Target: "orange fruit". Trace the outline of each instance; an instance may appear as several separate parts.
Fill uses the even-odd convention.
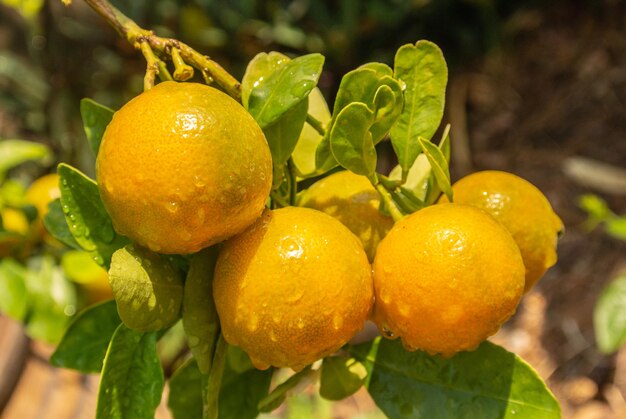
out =
[[[241,105],[225,94],[211,87],[194,83],[163,82],[134,98],[115,113],[104,134],[97,159],[96,173],[103,202],[118,232],[156,252],[172,254],[193,253],[227,238],[243,230],[261,214],[270,191],[272,179],[272,165],[270,151],[260,127]]]
[[[407,350],[421,349],[433,354],[450,356],[459,351],[473,349],[488,337],[496,333],[501,325],[514,313],[522,295],[524,286],[524,268],[520,252],[511,236],[503,226],[482,210],[469,206],[457,204],[442,204],[425,208],[406,217],[397,223],[379,245],[374,264],[375,309],[373,319],[386,337],[400,337]]]
[[[312,208],[326,213],[337,219],[354,233],[361,241],[370,261],[373,261],[377,246],[380,241],[393,226],[393,220],[379,212],[380,198],[378,193],[367,178],[348,171],[342,171],[330,175],[318,181],[300,195],[298,202],[300,206]]]
[[[307,208],[287,207],[273,211],[267,210],[249,229],[225,242],[218,258],[213,285],[215,302],[225,340],[231,344],[239,346],[248,353],[255,367],[264,369],[270,366],[287,367],[297,370],[336,351],[347,342],[362,328],[370,313],[373,297],[371,269],[360,241],[340,222],[324,213]]]
[[[525,292],[529,290],[557,260],[556,246],[558,237],[563,228],[563,223],[553,210],[548,200],[538,188],[522,178],[507,172],[495,171],[483,171],[466,176],[458,181],[453,185],[454,203],[466,204],[482,208],[504,225],[512,235],[520,249],[526,270]],[[443,197],[441,202],[447,202],[447,198]]]
[[[60,242],[53,238],[46,230],[43,223],[44,218],[48,212],[48,204],[54,200],[60,198],[59,177],[57,173],[52,173],[43,176],[37,179],[31,184],[26,192],[26,201],[37,209],[38,216],[33,225],[33,230],[35,235],[38,239],[42,239],[49,244],[57,247],[62,246]]]
[[[6,233],[0,235],[0,257],[22,257],[30,251],[31,245],[27,237],[29,230],[29,225],[28,220],[22,211],[12,208],[6,207],[0,211],[0,216],[2,220],[2,226]]]

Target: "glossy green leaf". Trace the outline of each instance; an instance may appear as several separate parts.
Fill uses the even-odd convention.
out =
[[[252,91],[255,87],[262,84],[277,70],[291,60],[285,55],[279,52],[272,51],[268,53],[262,52],[258,54],[249,62],[242,80],[241,84],[242,104],[247,110],[249,106],[249,98]]]
[[[208,374],[211,366],[219,332],[219,320],[213,299],[212,280],[218,253],[217,248],[212,247],[204,250],[194,255],[191,261],[190,268],[184,286],[183,309],[182,314],[183,324],[189,346],[197,362],[201,372]]]
[[[374,71],[380,76],[393,76],[393,69],[386,64],[377,62],[372,62],[361,65],[357,68],[360,69],[369,69]]]
[[[285,164],[293,152],[295,148],[306,120],[308,108],[308,100],[303,100],[280,117],[277,121],[263,129],[266,138],[271,152],[274,168],[283,168]]]
[[[272,369],[261,371],[253,368],[240,372],[233,369],[227,362],[224,372],[219,398],[219,418],[255,419],[259,414],[258,404],[268,393],[273,373]],[[232,350],[232,345],[229,349],[229,355]]]
[[[621,348],[626,342],[626,273],[616,278],[603,290],[596,303],[593,317],[596,340],[598,348],[603,352],[608,354],[615,352]]]
[[[108,346],[114,333],[121,323],[115,301],[108,301],[90,307],[79,313],[66,330],[62,339],[52,356],[50,360],[53,366],[73,369],[85,373],[99,373],[102,368]]]
[[[422,351],[408,352],[404,350],[400,341],[383,339],[351,348],[351,352],[365,363],[370,372],[366,385],[375,402],[389,418],[421,417],[430,419],[447,418],[501,418],[556,419],[561,417],[560,408],[557,401],[534,370],[521,358],[490,342],[484,342],[473,352],[462,352],[449,359],[429,355]]]
[[[4,177],[4,173],[8,170],[25,162],[30,161],[40,161],[50,159],[51,155],[49,148],[42,144],[28,141],[9,139],[0,140],[0,178]]]
[[[259,412],[267,413],[272,411],[279,407],[286,399],[289,392],[304,380],[310,378],[314,373],[309,365],[303,369],[290,377],[284,382],[280,384],[270,393],[259,401],[258,406]]]
[[[449,168],[448,163],[442,151],[436,146],[429,141],[422,137],[419,137],[419,143],[432,169],[432,173],[438,186],[446,195],[451,203],[453,200],[453,194],[451,185]]]
[[[428,181],[432,171],[431,166],[426,155],[420,154],[407,174],[407,176],[403,186],[414,193],[416,197],[417,197],[423,201],[425,199],[428,188]],[[402,167],[399,164],[392,169],[388,177],[393,180],[401,181],[402,177]]]
[[[191,358],[175,371],[169,381],[169,387],[168,406],[173,415],[174,419],[202,419],[203,415],[203,406],[202,393],[203,377],[194,358]]]
[[[396,53],[394,65],[394,77],[405,84],[403,111],[391,130],[390,134],[393,147],[398,157],[399,163],[405,173],[409,170],[420,152],[419,136],[430,140],[439,126],[443,116],[445,100],[445,92],[448,74],[446,62],[441,51],[434,43],[422,40],[413,45],[409,44],[400,47]]]
[[[76,241],[71,233],[63,212],[61,201],[60,199],[55,199],[48,204],[48,211],[44,217],[43,222],[46,229],[54,238],[69,247],[76,249],[82,249]]]
[[[25,268],[17,262],[11,259],[2,259],[0,262],[0,313],[19,321],[23,320],[27,312],[28,306],[28,296],[25,282],[27,273]]]
[[[438,146],[442,152],[445,158],[448,163],[450,162],[451,154],[451,149],[450,132],[451,128],[450,124],[447,124],[444,129],[442,134],[442,138]]]
[[[281,66],[261,83],[254,87],[250,94],[248,106],[249,111],[263,129],[276,121],[286,112],[306,98],[313,88],[315,88],[323,67],[324,57],[320,54],[315,53],[298,57]]]
[[[361,388],[368,373],[362,363],[351,357],[343,356],[334,356],[332,357],[326,357],[323,362],[321,369],[320,384],[320,395],[326,399],[331,400],[341,400],[353,394]]]
[[[58,167],[58,173],[61,179],[60,185],[62,210],[72,235],[80,246],[91,254],[98,263],[108,269],[113,252],[127,244],[129,240],[117,234],[114,229],[111,220],[102,203],[97,184],[75,168],[61,163]]]
[[[163,371],[156,350],[156,333],[143,333],[134,331],[121,324],[114,333],[107,352],[102,373],[98,395],[98,402],[96,414],[96,419],[153,419],[157,408],[160,402],[164,383]]]
[[[101,141],[107,126],[113,118],[114,111],[111,109],[98,103],[93,100],[88,98],[83,98],[80,103],[80,110],[84,129],[90,146],[94,156],[97,156]]]
[[[113,255],[109,272],[109,279],[118,307],[118,312],[123,322],[127,327],[139,331],[157,331],[172,326],[180,317],[181,306],[183,298],[183,282],[180,273],[170,260],[158,254],[131,244],[117,251]]]
[[[377,159],[376,151],[370,130],[375,118],[374,114],[364,103],[352,103],[341,111],[334,124],[330,136],[331,151],[337,162],[347,169],[357,174],[365,176],[370,176],[375,172]]]
[[[59,342],[72,316],[76,310],[76,289],[64,276],[61,269],[50,255],[42,257],[29,259],[27,273],[25,282],[29,301],[29,312],[27,318],[26,331],[29,336],[50,343],[55,344]]]

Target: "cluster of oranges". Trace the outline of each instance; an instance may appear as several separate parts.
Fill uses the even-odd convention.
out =
[[[400,337],[407,350],[422,350],[447,356],[473,348],[496,331],[514,312],[522,296],[556,260],[556,239],[563,226],[543,194],[531,184],[513,174],[491,171],[472,174],[453,185],[455,203],[441,201],[405,217],[395,224],[379,211],[379,196],[368,180],[348,172],[339,172],[323,178],[298,196],[297,205],[270,211],[266,206],[272,183],[272,158],[261,129],[241,105],[216,89],[199,84],[164,82],[130,101],[115,114],[104,135],[97,161],[97,179],[103,201],[117,230],[139,244],[161,254],[186,254],[222,242],[213,280],[214,297],[224,339],[248,352],[256,368],[289,367],[297,370],[336,351],[360,331],[366,321],[372,319],[387,338]]]

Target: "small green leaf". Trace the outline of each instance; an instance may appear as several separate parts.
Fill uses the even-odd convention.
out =
[[[496,418],[511,419],[515,418],[542,419],[561,418],[558,402],[534,370],[522,359],[494,344],[485,341],[473,352],[462,352],[449,359],[428,355],[422,351],[406,352],[399,340],[384,340],[352,347],[351,352],[365,363],[370,373],[366,385],[375,402],[389,418],[423,417],[428,418]]]
[[[607,234],[615,238],[626,241],[626,216],[619,217],[615,216],[609,218],[605,220],[605,227]]]
[[[172,326],[180,317],[180,312],[183,295],[183,283],[180,273],[172,262],[158,254],[131,244],[117,251],[113,255],[109,272],[110,283],[117,302],[119,315],[126,326],[132,329],[140,331],[157,331]]]
[[[121,323],[115,301],[110,301],[92,306],[79,313],[69,326],[50,360],[53,366],[73,369],[85,373],[99,373],[102,368],[108,346],[115,331]]]
[[[442,136],[441,140],[438,146],[444,155],[445,159],[449,164],[451,156],[450,131],[451,127],[450,124],[446,124]]]
[[[134,331],[121,324],[114,333],[107,352],[102,373],[98,395],[98,401],[96,419],[153,419],[161,398],[164,382],[163,372],[156,351],[156,333],[143,333]]]
[[[378,74],[380,76],[393,76],[393,70],[387,64],[376,62],[371,62],[362,65],[357,68],[360,69],[368,69],[372,70]]]
[[[106,128],[112,119],[114,112],[113,110],[100,104],[89,98],[83,98],[80,103],[80,110],[84,128],[87,138],[94,156],[97,156],[100,144]]]
[[[422,40],[413,45],[409,44],[400,47],[396,54],[394,65],[394,77],[405,84],[403,111],[391,130],[390,134],[393,147],[398,157],[399,163],[404,172],[408,172],[420,151],[418,136],[430,140],[440,125],[444,110],[446,88],[448,72],[446,63],[441,51],[434,43]]]
[[[425,200],[428,187],[428,181],[432,171],[431,166],[426,155],[420,154],[407,174],[407,176],[403,186],[414,193],[416,197],[423,201]],[[402,177],[402,167],[399,165],[393,168],[388,177],[393,180],[401,181]]]
[[[449,168],[448,163],[442,151],[436,146],[429,141],[422,137],[419,137],[419,143],[431,166],[436,183],[441,190],[445,193],[451,203],[453,200],[453,195],[450,178]]]
[[[108,268],[110,264],[111,254],[128,243],[128,239],[117,234],[114,229],[111,220],[102,203],[97,184],[75,168],[61,163],[58,167],[58,173],[60,177],[60,185],[62,209],[69,229],[78,244],[85,250],[91,253],[95,260],[102,266]]]
[[[578,206],[584,211],[596,222],[602,221],[606,218],[613,216],[612,212],[605,201],[596,195],[590,194],[585,194],[579,198]]]
[[[331,400],[341,400],[353,394],[361,388],[367,375],[365,367],[358,361],[352,357],[338,356],[325,358],[321,367],[320,388],[320,395],[326,399]]]
[[[217,248],[213,247],[199,252],[193,256],[184,286],[183,307],[182,319],[189,346],[195,358],[202,373],[208,374],[210,370],[219,332],[219,320],[213,299],[212,280],[218,253]]]
[[[202,419],[203,413],[202,387],[203,383],[203,378],[195,360],[192,357],[176,370],[169,381],[169,395],[167,404],[175,419]]]
[[[276,387],[271,393],[260,400],[258,404],[258,411],[264,413],[271,412],[280,406],[286,399],[288,393],[302,381],[311,377],[315,373],[311,370],[311,366],[307,366],[302,370],[298,372]]]
[[[0,312],[18,321],[22,321],[27,313],[28,305],[27,291],[25,283],[27,273],[24,267],[12,259],[2,259],[0,262]]]
[[[282,168],[285,164],[293,152],[295,148],[307,117],[308,105],[308,100],[304,100],[286,112],[276,121],[263,129],[266,138],[271,152],[273,164],[275,168]]]
[[[593,316],[596,341],[599,349],[604,353],[608,354],[618,351],[626,342],[626,273],[623,273],[612,281],[602,292],[596,303]]]
[[[258,54],[249,62],[241,82],[242,100],[242,104],[247,110],[249,106],[249,98],[251,93],[254,88],[262,84],[277,70],[291,60],[285,55],[279,52],[273,51],[268,53],[262,52]]]
[[[330,134],[330,142],[332,153],[338,163],[347,169],[357,174],[365,176],[370,176],[375,172],[377,159],[376,151],[370,130],[375,118],[374,114],[364,103],[352,103],[343,109],[338,116]]]
[[[286,112],[306,98],[313,88],[315,88],[323,67],[324,57],[320,54],[315,53],[299,57],[289,61],[274,72],[263,82],[253,88],[250,94],[248,110],[263,129],[276,121]]]
[[[43,220],[44,225],[47,231],[55,238],[67,246],[76,249],[82,249],[76,241],[71,233],[62,209],[61,199],[55,199],[48,204],[48,211]]]
[[[375,121],[370,130],[375,144],[379,143],[389,131],[402,110],[403,102],[401,86],[391,78],[387,78],[388,84],[381,85],[377,90],[375,94],[373,106],[375,114]]]
[[[6,171],[23,163],[29,161],[40,161],[50,159],[51,155],[49,148],[42,144],[21,140],[16,140],[8,139],[0,141],[0,178],[3,178]]]

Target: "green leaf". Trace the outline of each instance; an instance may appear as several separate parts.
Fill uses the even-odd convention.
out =
[[[405,84],[403,111],[391,130],[390,134],[393,147],[398,157],[399,163],[405,173],[409,170],[420,152],[419,136],[430,140],[439,126],[443,117],[448,70],[444,57],[441,51],[434,43],[422,40],[413,45],[409,44],[400,47],[396,53],[394,65],[394,77]]]
[[[239,347],[231,345],[228,350],[227,357],[228,367],[234,371],[238,373],[242,373],[253,368],[254,368],[252,363],[248,354]]]
[[[175,419],[202,419],[203,413],[203,405],[202,394],[203,378],[195,359],[191,358],[175,371],[169,381],[169,395],[167,404]]]
[[[308,366],[290,377],[284,382],[279,385],[269,394],[261,399],[258,404],[258,408],[259,412],[266,413],[276,409],[286,400],[288,393],[302,381],[311,377],[315,373],[311,370],[311,366]]]
[[[261,371],[254,368],[239,372],[231,368],[228,362],[225,368],[220,391],[218,409],[219,407],[219,418],[255,419],[259,414],[258,404],[268,393],[273,373],[273,369]],[[229,349],[229,355],[232,350],[232,345]]]
[[[227,364],[223,374],[218,406],[220,418],[252,419],[257,417],[259,413],[257,405],[261,399],[267,395],[273,373],[272,369],[261,371],[254,369],[250,369],[240,372],[234,370]],[[170,395],[168,401],[168,405],[172,411],[175,419],[201,419],[203,410],[202,389],[206,376],[202,375],[195,360],[191,359],[177,370],[170,381]],[[229,355],[233,348],[232,345],[229,350]]]
[[[364,103],[352,103],[341,111],[337,118],[330,135],[330,142],[332,153],[338,163],[347,169],[357,174],[365,176],[370,176],[375,172],[377,159],[376,151],[370,130],[375,118],[374,114]]]
[[[432,170],[431,166],[425,154],[420,154],[408,172],[403,186],[414,193],[416,197],[423,201],[425,200],[428,187],[428,183]],[[400,181],[402,180],[402,167],[398,165],[391,170],[389,177],[390,179]]]
[[[47,231],[55,238],[65,245],[74,249],[82,249],[76,241],[71,233],[63,212],[61,201],[60,199],[55,199],[48,204],[48,211],[43,220],[44,225]]]
[[[249,62],[241,82],[242,102],[243,105],[247,110],[249,106],[249,98],[252,91],[255,87],[262,84],[277,70],[285,65],[290,59],[285,55],[279,52],[272,51],[268,53],[263,52],[258,54]]]
[[[486,341],[473,352],[462,352],[449,359],[429,355],[422,351],[406,352],[398,340],[382,340],[350,348],[351,352],[366,364],[370,372],[366,385],[375,402],[389,418],[421,417],[434,419],[443,418],[511,418],[548,419],[561,417],[560,408],[557,401],[537,374],[525,361],[500,347]]]
[[[578,206],[590,216],[593,220],[597,222],[609,217],[614,216],[612,212],[605,201],[596,195],[590,194],[585,194],[579,198]]]
[[[27,291],[25,283],[27,273],[24,267],[12,259],[2,259],[0,262],[0,312],[18,321],[22,321],[27,313],[28,305]]]
[[[51,155],[49,148],[42,144],[21,140],[9,139],[0,141],[0,178],[3,178],[6,171],[23,163],[29,161],[40,161],[50,159]]]
[[[102,368],[108,346],[114,333],[121,323],[115,301],[108,301],[90,307],[79,313],[66,330],[64,336],[50,359],[53,366],[73,369],[85,373],[99,373]]]
[[[163,372],[156,351],[156,333],[143,333],[134,331],[121,324],[114,333],[109,346],[104,363],[98,395],[98,401],[96,419],[153,419],[161,398],[164,382]]]
[[[612,281],[602,292],[595,305],[593,318],[596,340],[598,348],[604,353],[608,354],[618,351],[626,342],[626,273],[623,273]]]
[[[367,375],[365,367],[358,361],[352,357],[342,356],[334,356],[332,357],[326,357],[323,362],[321,369],[320,386],[320,395],[329,400],[341,400],[353,394],[361,388]]]
[[[450,178],[449,168],[448,163],[442,151],[436,146],[429,141],[422,137],[419,137],[419,143],[431,166],[436,183],[441,190],[445,193],[451,203],[453,200],[453,195]]]
[[[208,374],[210,370],[219,332],[220,325],[213,298],[212,281],[218,254],[217,248],[213,247],[199,252],[193,256],[184,286],[183,307],[182,320],[188,343],[202,373]]]
[[[619,217],[615,216],[609,218],[605,220],[605,224],[606,232],[613,237],[622,240],[626,241],[626,216]]]
[[[306,98],[311,91],[316,85],[322,70],[324,58],[321,54],[316,53],[298,57],[281,66],[264,81],[253,88],[250,94],[248,110],[263,129],[279,119],[283,114]]]
[[[117,251],[113,255],[109,272],[109,280],[117,302],[119,315],[126,326],[132,329],[140,331],[157,331],[172,326],[180,317],[180,313],[183,296],[183,283],[180,273],[170,260],[158,254],[131,244]]]
[[[368,69],[372,70],[378,74],[380,76],[388,76],[392,77],[393,75],[393,70],[387,64],[376,62],[371,62],[362,65],[357,68],[360,69]]]
[[[304,100],[285,113],[276,121],[263,129],[266,138],[271,152],[274,168],[283,168],[285,164],[293,152],[295,148],[307,117],[308,105],[308,100]]]
[[[60,267],[56,266],[54,259],[50,256],[31,258],[28,263],[28,268],[25,282],[30,308],[27,318],[26,333],[33,338],[54,344],[58,343],[64,332],[71,317],[76,311],[76,289],[64,276]]]
[[[75,168],[61,163],[58,167],[58,173],[60,177],[60,185],[62,209],[69,229],[78,244],[85,250],[91,253],[95,260],[102,266],[108,268],[110,264],[111,254],[128,243],[128,239],[117,234],[114,229],[111,220],[102,203],[97,184]]]
[[[114,111],[111,109],[100,104],[89,98],[83,98],[80,103],[80,110],[84,128],[87,138],[94,156],[97,156],[100,144],[106,128],[113,118]]]

